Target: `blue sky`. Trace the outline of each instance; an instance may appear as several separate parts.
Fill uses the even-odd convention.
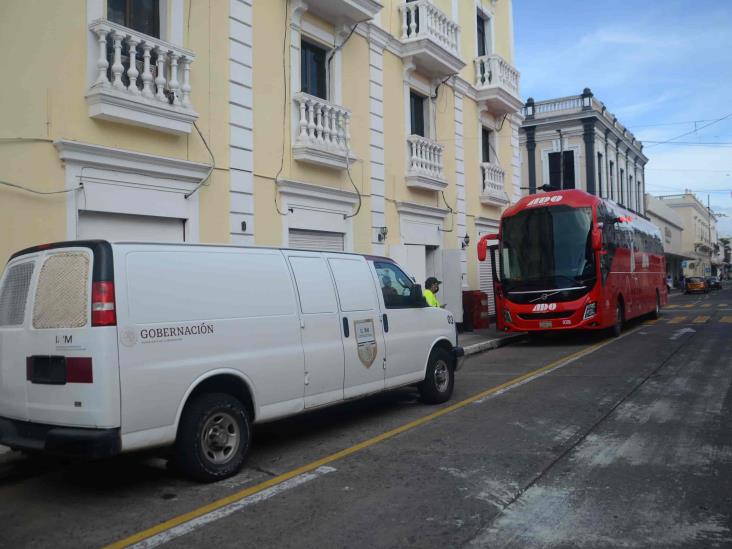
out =
[[[619,0],[603,3],[592,0],[513,0],[517,68],[521,73],[521,89],[524,100],[530,96],[538,100],[578,94],[587,86],[644,144],[644,151],[650,160],[646,168],[646,189],[653,194],[671,194],[690,188],[706,203],[709,190],[713,210],[727,214],[719,220],[720,234],[732,234],[732,0]],[[692,132],[676,140],[679,144],[654,144],[686,133]],[[725,120],[702,127],[729,114]]]

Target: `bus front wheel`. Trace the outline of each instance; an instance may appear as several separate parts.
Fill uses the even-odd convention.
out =
[[[621,301],[619,300],[616,306],[616,316],[615,323],[612,328],[612,337],[619,337],[622,332],[624,321],[624,314],[623,305]]]

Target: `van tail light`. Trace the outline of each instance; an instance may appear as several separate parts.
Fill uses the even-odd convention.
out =
[[[93,282],[92,287],[92,305],[91,310],[92,326],[112,326],[116,325],[116,316],[114,292],[114,282]]]

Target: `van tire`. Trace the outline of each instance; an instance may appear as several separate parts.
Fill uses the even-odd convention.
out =
[[[230,477],[238,472],[243,464],[250,448],[251,438],[251,422],[244,405],[233,396],[223,393],[205,393],[196,397],[186,405],[179,426],[174,451],[174,459],[176,468],[187,477],[202,482],[212,482]]]
[[[430,355],[425,378],[418,386],[422,401],[429,404],[437,404],[446,402],[451,398],[454,388],[454,361],[452,356],[445,348],[435,348]]]

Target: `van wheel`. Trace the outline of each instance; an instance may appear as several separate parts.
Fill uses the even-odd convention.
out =
[[[618,301],[616,308],[616,318],[615,323],[611,329],[611,333],[613,337],[619,337],[622,333],[624,321],[624,314],[622,302]]]
[[[431,353],[425,378],[418,386],[419,392],[424,403],[435,404],[446,402],[452,395],[454,387],[454,369],[453,358],[447,350],[441,348],[437,348]]]
[[[175,465],[185,475],[195,480],[206,482],[212,482],[229,477],[237,473],[243,464],[250,447],[251,437],[250,419],[242,403],[231,395],[220,393],[211,393],[198,396],[186,406],[182,416],[175,445]]]

